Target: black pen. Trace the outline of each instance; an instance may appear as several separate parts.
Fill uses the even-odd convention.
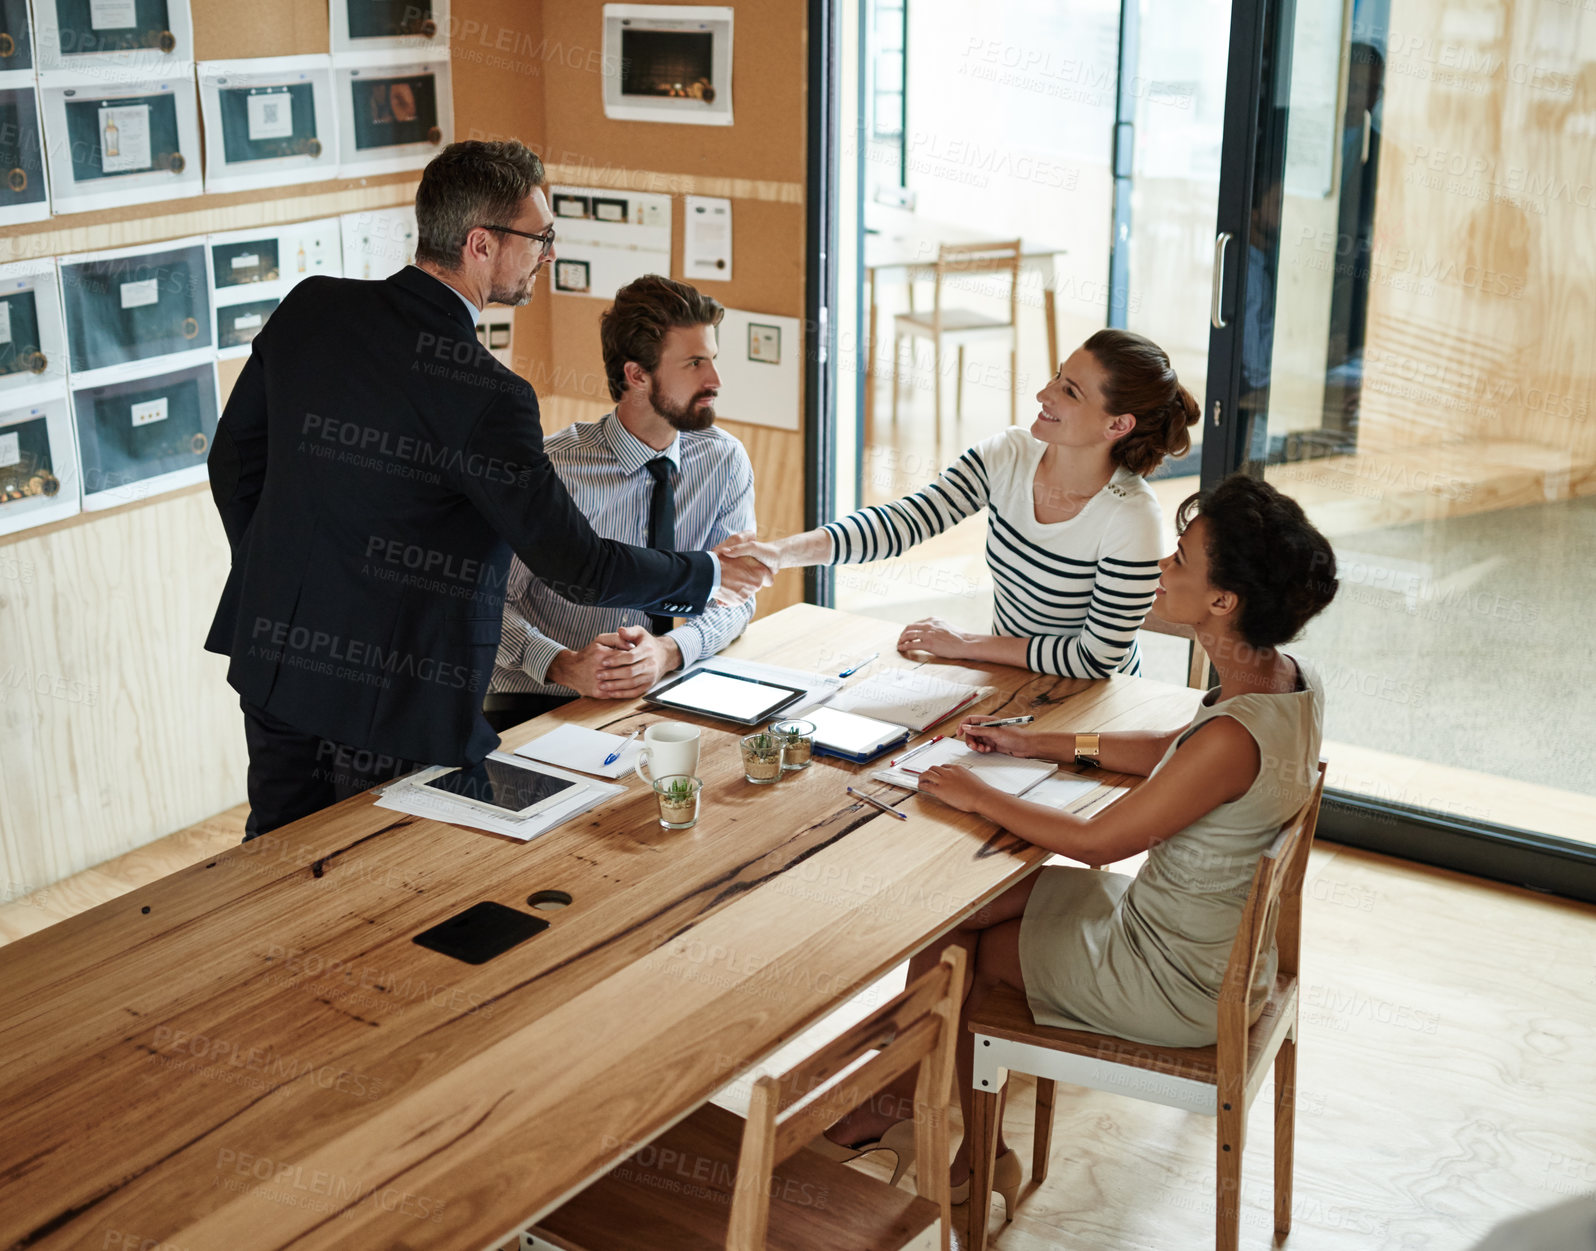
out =
[[[901,820],[908,820],[906,814],[868,795],[862,793],[849,786],[847,789],[847,793]]]

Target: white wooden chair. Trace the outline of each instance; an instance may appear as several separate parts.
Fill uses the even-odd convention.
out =
[[[765,1076],[754,1082],[748,1122],[714,1105],[706,1105],[540,1221],[523,1238],[523,1247],[564,1251],[830,1251],[845,1247],[866,1251],[951,1247],[948,1126],[956,1038],[966,956],[961,948],[949,947],[939,964],[890,1002],[778,1078]],[[805,1143],[916,1065],[915,1138],[917,1159],[942,1164],[918,1168],[917,1196],[805,1149]]]
[[[917,338],[930,338],[933,348],[934,424],[940,432],[943,339],[951,339],[957,344],[957,371],[955,381],[955,416],[961,419],[965,345],[968,341],[1006,336],[1010,343],[1010,422],[1014,425],[1017,415],[1017,321],[1021,240],[939,245],[935,265],[927,266],[933,277],[933,304],[929,313],[915,311],[913,273],[909,286],[910,311],[894,317],[892,404],[892,419],[897,421],[899,397],[899,365],[903,338],[908,337],[912,345]],[[1008,275],[1008,319],[997,318],[971,309],[944,306],[944,288],[950,278],[987,273]]]
[[[1216,1237],[1218,1251],[1237,1251],[1239,1232],[1241,1161],[1248,1111],[1272,1064],[1274,1071],[1275,1232],[1282,1238],[1291,1230],[1291,1216],[1302,887],[1323,791],[1325,764],[1321,760],[1312,796],[1259,859],[1221,988],[1217,1045],[1199,1048],[1158,1047],[1098,1033],[1050,1028],[1036,1025],[1023,994],[1002,987],[966,1018],[974,1040],[970,1249],[984,1251],[1000,1097],[1010,1070],[1038,1077],[1032,1180],[1040,1182],[1048,1173],[1055,1085],[1060,1081],[1217,1117],[1217,1182]],[[1278,954],[1277,976],[1261,1016],[1248,1027],[1248,991],[1272,933]]]

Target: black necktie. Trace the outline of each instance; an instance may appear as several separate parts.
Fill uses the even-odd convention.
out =
[[[646,467],[655,480],[651,498],[648,528],[648,547],[670,550],[676,549],[674,496],[670,477],[671,463],[668,457],[661,456],[646,462]],[[675,626],[672,617],[649,614],[649,630],[656,635],[663,635]]]

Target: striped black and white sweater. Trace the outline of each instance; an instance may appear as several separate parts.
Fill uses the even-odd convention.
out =
[[[1161,510],[1147,481],[1122,467],[1073,519],[1045,525],[1035,519],[1033,486],[1036,470],[1047,445],[1018,426],[973,446],[927,488],[889,504],[866,508],[824,526],[832,538],[834,563],[855,563],[899,556],[912,546],[946,530],[985,507],[990,511],[986,555],[994,583],[994,634],[1029,638],[1026,667],[1042,673],[1095,680],[1117,671],[1137,674],[1141,664],[1135,635],[1153,601],[1161,552]]]

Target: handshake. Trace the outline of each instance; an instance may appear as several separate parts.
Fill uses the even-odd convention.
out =
[[[758,542],[753,531],[745,531],[731,536],[713,550],[720,563],[721,581],[713,601],[729,607],[736,606],[753,597],[759,590],[772,584],[774,573],[782,567],[776,544]]]

